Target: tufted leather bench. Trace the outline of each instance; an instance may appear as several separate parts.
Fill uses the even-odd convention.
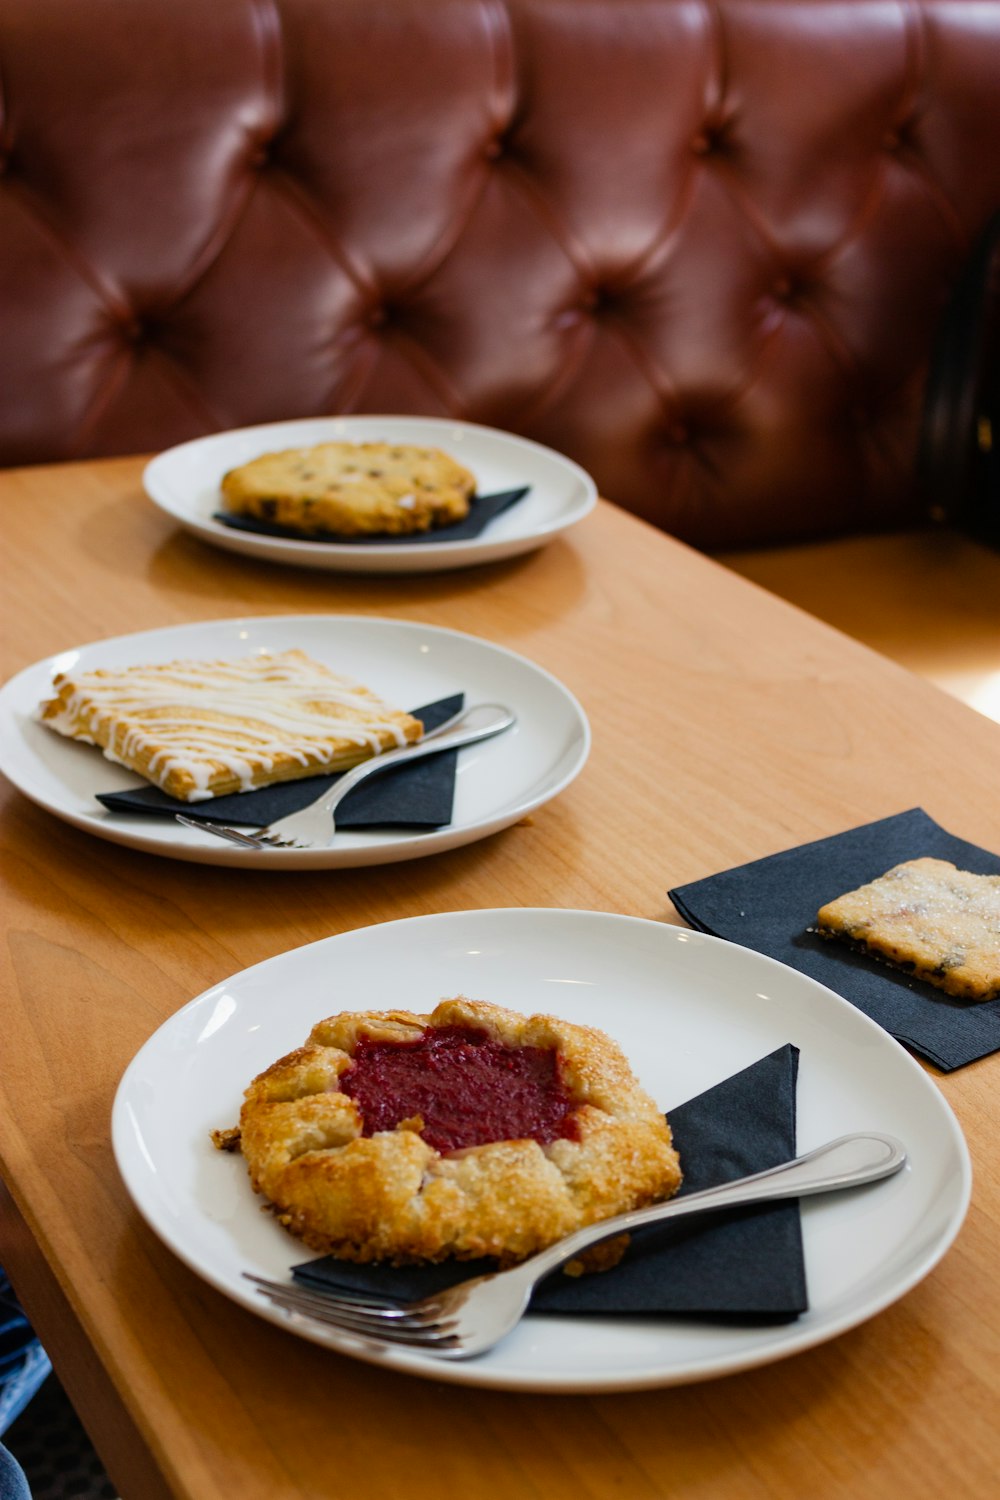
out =
[[[929,348],[949,287],[974,236],[1000,204],[1000,0],[85,0],[0,0],[3,177],[0,192],[0,462],[9,465],[150,450],[220,428],[335,410],[444,413],[517,431],[566,451],[592,471],[605,495],[701,548],[734,548],[903,525],[915,516],[913,464]]]

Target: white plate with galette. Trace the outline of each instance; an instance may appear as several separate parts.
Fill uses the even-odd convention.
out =
[[[140,1050],[122,1078],[113,1108],[113,1147],[127,1190],[148,1225],[195,1274],[255,1315],[342,1354],[438,1382],[536,1392],[611,1392],[682,1384],[751,1369],[814,1347],[864,1322],[915,1288],[941,1260],[959,1231],[969,1202],[971,1177],[967,1148],[953,1112],[925,1072],[886,1032],[833,992],[784,964],[711,936],[640,918],[584,911],[512,909],[446,913],[360,928],[274,957],[217,984],[168,1019]],[[238,1124],[244,1092],[255,1078],[304,1044],[317,1024],[339,1012],[335,1042],[347,1046],[351,1012],[432,1012],[443,998],[457,996],[556,1019],[555,1036],[568,1024],[601,1029],[623,1052],[639,1086],[665,1114],[789,1045],[798,1049],[797,1150],[802,1153],[851,1131],[897,1136],[909,1154],[905,1169],[879,1184],[800,1200],[808,1309],[792,1321],[751,1324],[680,1317],[530,1314],[488,1354],[454,1362],[400,1346],[381,1346],[317,1325],[296,1326],[256,1292],[245,1273],[281,1281],[315,1253],[263,1208],[242,1153],[218,1150],[211,1137]],[[317,1061],[296,1057],[288,1063],[321,1073],[325,1051]],[[317,1096],[325,1104],[328,1088],[347,1088],[343,1073]],[[300,1098],[279,1081],[278,1098]],[[419,1119],[395,1130],[426,1129]]]
[[[265,869],[330,869],[395,862],[455,849],[511,826],[565,790],[580,772],[589,753],[590,731],[585,714],[570,689],[530,660],[480,638],[416,622],[347,615],[311,615],[223,620],[156,629],[74,647],[26,668],[0,688],[0,769],[22,793],[50,813],[85,832],[135,849],[198,863]],[[411,710],[462,695],[466,704],[497,703],[511,710],[516,722],[502,733],[458,751],[453,796],[443,826],[340,826],[329,845],[306,848],[242,848],[200,827],[184,827],[172,814],[106,807],[97,796],[140,791],[159,777],[156,793],[169,792],[178,811],[204,812],[215,795],[256,793],[248,778],[262,766],[273,776],[279,753],[305,766],[319,738],[312,723],[303,727],[301,703],[289,700],[289,681],[307,672],[318,681],[332,673],[348,680],[343,700],[363,723],[351,723],[350,734],[373,754],[413,739],[420,727]],[[193,723],[200,742],[183,748],[192,727],[191,701],[197,697],[220,709],[231,686],[244,712],[233,721],[253,736],[245,749],[220,751],[204,740],[206,724]],[[123,726],[140,720],[149,731],[109,740],[107,748],[134,762],[133,768],[104,756],[100,736],[114,714]],[[205,765],[222,768],[229,781],[205,781]],[[310,773],[342,768],[309,763]],[[120,709],[126,687],[129,713]]]
[[[156,456],[144,469],[143,486],[154,504],[186,530],[217,547],[259,559],[308,568],[361,573],[412,573],[455,569],[515,557],[551,542],[587,516],[598,500],[595,482],[578,464],[549,447],[505,431],[446,418],[366,415],[304,418],[225,431],[180,444]],[[470,473],[476,497],[523,491],[521,497],[492,517],[477,536],[450,535],[446,518],[425,535],[315,536],[242,529],[246,523],[227,514],[222,486],[228,474],[273,454],[305,454],[321,445],[365,445],[374,443],[432,448]],[[368,477],[353,465],[341,481]],[[414,496],[411,492],[398,498],[412,507]],[[315,502],[317,509],[324,503],[322,487]],[[263,515],[281,513],[273,505]]]

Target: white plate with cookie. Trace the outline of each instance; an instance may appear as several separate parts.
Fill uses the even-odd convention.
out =
[[[444,418],[368,415],[298,419],[221,432],[176,446],[155,457],[144,470],[143,484],[150,499],[184,528],[214,545],[256,558],[310,568],[367,573],[408,573],[452,569],[510,558],[534,550],[566,532],[589,513],[598,498],[594,481],[579,465],[546,446],[497,429]],[[234,470],[274,453],[298,452],[329,443],[418,445],[438,449],[470,473],[481,496],[528,486],[526,495],[494,518],[478,536],[449,540],[447,524],[437,527],[423,540],[401,538],[324,540],[261,534],[236,528],[217,518],[222,506],[222,481]]]
[[[451,850],[509,827],[563,791],[581,771],[591,747],[588,721],[574,694],[542,668],[501,646],[452,630],[407,621],[344,615],[311,615],[223,620],[156,629],[73,648],[26,668],[0,688],[0,770],[28,798],[73,826],[112,842],[191,862],[273,870],[338,868],[395,862]],[[404,711],[464,692],[466,702],[499,702],[513,711],[517,723],[503,733],[459,752],[452,820],[445,826],[419,830],[398,827],[339,829],[330,847],[243,849],[203,830],[183,827],[171,817],[106,810],[96,796],[144,785],[141,776],[105,758],[97,747],[64,737],[37,719],[39,704],[52,699],[54,676],[179,662],[236,662],[263,653],[296,652],[353,679]]]
[[[429,1013],[442,997],[458,995],[602,1029],[621,1047],[641,1085],[666,1113],[789,1043],[799,1048],[797,1139],[800,1152],[852,1131],[888,1132],[904,1142],[909,1162],[899,1174],[876,1186],[801,1200],[801,1215],[809,1309],[794,1322],[752,1325],[640,1316],[530,1316],[488,1354],[465,1362],[439,1361],[415,1350],[370,1346],[330,1329],[314,1337],[335,1351],[437,1382],[539,1392],[627,1391],[703,1380],[760,1366],[814,1347],[867,1320],[913,1289],[940,1261],[961,1227],[970,1197],[971,1171],[963,1135],[948,1104],[922,1068],[882,1029],[823,985],[776,961],[714,937],[639,918],[585,911],[508,909],[424,916],[357,929],[274,957],[214,986],[167,1020],[137,1054],[118,1087],[112,1125],[117,1163],[137,1209],[169,1249],[212,1286],[259,1317],[287,1328],[284,1315],[255,1293],[243,1272],[283,1280],[312,1253],[262,1210],[240,1155],[215,1150],[209,1134],[235,1125],[249,1081],[304,1041],[315,1023],[337,1011],[407,1007]]]

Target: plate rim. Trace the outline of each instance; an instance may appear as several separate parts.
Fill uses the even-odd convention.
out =
[[[164,1020],[130,1059],[116,1089],[111,1112],[112,1151],[128,1195],[144,1223],[188,1268],[229,1299],[292,1335],[392,1372],[475,1388],[559,1395],[623,1393],[700,1383],[775,1363],[821,1345],[866,1322],[900,1300],[932,1272],[951,1248],[965,1221],[971,1199],[973,1171],[968,1144],[954,1109],[920,1064],[891,1034],[836,992],[792,966],[738,943],[660,920],[601,910],[554,907],[496,907],[428,913],[358,926],[276,953],[211,985]],[[711,1356],[670,1372],[650,1371],[607,1378],[587,1373],[565,1374],[558,1380],[529,1378],[463,1362],[440,1361],[404,1350],[376,1354],[355,1345],[349,1336],[316,1337],[291,1327],[284,1315],[248,1292],[240,1296],[221,1274],[215,1275],[161,1229],[134,1195],[122,1159],[127,1086],[134,1068],[136,1073],[161,1033],[184,1025],[184,1018],[235,981],[254,983],[269,965],[278,968],[290,955],[327,946],[364,932],[384,933],[387,928],[445,926],[456,919],[489,922],[496,918],[518,921],[594,921],[658,931],[664,942],[694,939],[697,946],[734,951],[767,972],[777,970],[792,975],[795,981],[874,1036],[922,1086],[944,1124],[959,1167],[954,1205],[937,1240],[901,1280],[815,1329],[800,1322],[788,1324],[789,1337],[782,1346],[749,1348],[744,1355]]]
[[[335,564],[341,564],[345,570],[362,572],[401,571],[421,572],[456,564],[463,566],[494,561],[542,546],[585,518],[595,508],[599,493],[594,479],[579,463],[548,445],[506,430],[457,418],[411,413],[345,413],[292,418],[223,429],[175,444],[154,455],[143,467],[141,482],[146,496],[165,515],[208,542],[263,559],[336,570]],[[376,424],[391,421],[440,423],[522,445],[555,460],[573,474],[584,490],[581,499],[567,505],[565,514],[516,535],[491,541],[487,538],[450,539],[446,537],[416,549],[428,561],[422,567],[413,547],[387,542],[374,549],[352,547],[349,543],[318,542],[303,538],[270,537],[227,527],[210,516],[202,516],[153,490],[162,482],[160,472],[171,459],[201,446],[263,430],[320,423],[357,422]]]
[[[305,614],[245,615],[156,626],[67,647],[26,665],[0,685],[0,773],[23,795],[46,812],[81,831],[115,845],[185,862],[272,872],[305,869],[344,869],[400,862],[457,849],[501,831],[563,793],[583,771],[591,752],[593,736],[588,716],[575,693],[548,669],[504,645],[454,628],[401,617],[323,612]],[[246,851],[223,843],[200,850],[185,843],[175,850],[161,842],[109,824],[97,816],[58,808],[10,768],[10,760],[4,753],[4,729],[15,722],[9,700],[17,694],[24,680],[44,669],[52,670],[56,661],[73,651],[79,653],[158,635],[273,625],[294,626],[298,621],[313,627],[324,622],[420,631],[474,645],[512,661],[544,681],[561,696],[574,719],[581,743],[575,757],[553,788],[508,807],[498,823],[495,816],[467,825],[470,836],[454,840],[455,824],[424,833],[414,832],[406,838],[342,851],[338,859],[334,849]]]

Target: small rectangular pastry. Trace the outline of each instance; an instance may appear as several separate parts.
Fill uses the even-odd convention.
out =
[[[824,905],[818,913],[818,931],[824,936],[840,939],[935,986],[951,996],[976,1002],[1000,997],[1000,876],[984,876],[962,871],[950,862],[928,857],[900,863],[879,878]]]
[[[224,474],[221,484],[222,507],[228,513],[275,524],[302,534],[330,533],[345,536],[410,534],[464,520],[477,484],[474,475],[442,450],[405,444],[330,442],[313,446],[265,454]]]
[[[387,749],[420,739],[423,726],[417,718],[384,702],[370,689],[336,674],[298,649],[274,654],[262,653],[231,661],[183,660],[154,665],[56,674],[53,684],[56,695],[40,704],[39,719],[58,733],[100,747],[106,758],[137,772],[169,795],[190,802],[318,774],[341,771]]]

